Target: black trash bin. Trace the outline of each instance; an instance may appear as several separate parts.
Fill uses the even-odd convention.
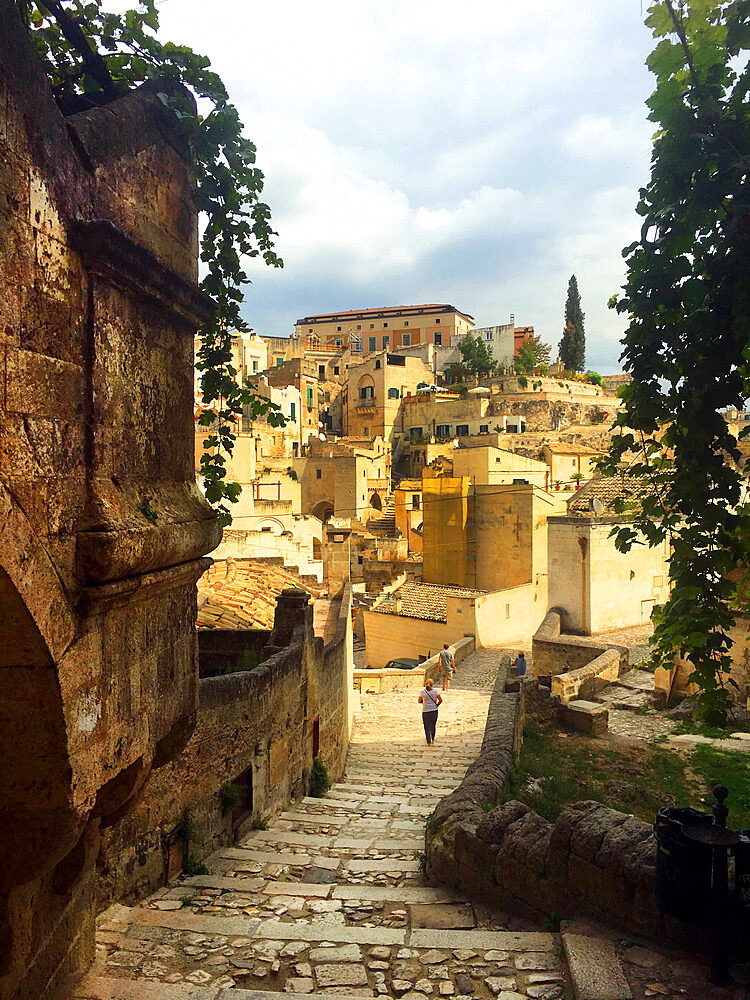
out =
[[[737,901],[739,905],[741,914],[750,924],[750,829],[736,831],[740,838],[739,844],[734,848],[735,864],[735,885]]]
[[[690,808],[664,807],[658,812],[654,828],[657,844],[656,873],[656,901],[660,909],[672,916],[684,921],[694,922],[706,919],[711,910],[712,856],[711,847],[687,839],[684,831],[687,824],[692,828],[703,826],[710,827],[713,823],[713,816]]]

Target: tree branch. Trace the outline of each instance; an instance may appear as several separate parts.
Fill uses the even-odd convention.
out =
[[[107,98],[112,99],[121,95],[114,82],[103,58],[90,44],[79,24],[69,15],[62,5],[61,0],[39,0],[41,4],[57,22],[63,35],[69,43],[79,54],[82,58],[85,70],[99,85]]]
[[[696,73],[691,52],[688,43],[683,22],[678,15],[673,5],[672,0],[664,0],[668,9],[674,25],[676,33],[684,50],[687,64],[691,79],[694,89],[700,93],[701,88]]]

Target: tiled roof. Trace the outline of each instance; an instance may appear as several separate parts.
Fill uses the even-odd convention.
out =
[[[386,614],[396,614],[407,617],[443,622],[447,620],[446,598],[451,597],[465,597],[469,598],[484,596],[485,592],[471,589],[422,583],[406,583],[391,595],[391,599],[373,608],[375,612]],[[396,611],[396,603],[400,600],[400,608]]]
[[[197,628],[247,629],[271,629],[273,626],[277,597],[285,588],[296,587],[305,590],[314,597],[321,591],[290,571],[275,565],[253,560],[239,560],[228,559],[213,564],[198,582],[198,605]]]
[[[596,455],[601,453],[585,445],[574,443],[557,442],[546,442],[544,446],[550,450],[553,454],[570,455]]]
[[[568,514],[592,517],[614,515],[618,513],[615,508],[615,503],[620,500],[627,504],[639,500],[650,493],[652,488],[648,480],[641,476],[634,475],[625,471],[610,477],[596,476],[578,490],[568,503]],[[602,507],[600,511],[593,510],[591,504],[594,499],[600,500]],[[627,509],[623,516],[627,516]]]
[[[447,312],[455,312],[468,318],[473,319],[470,315],[462,312],[449,304],[441,303],[429,303],[417,305],[380,307],[359,310],[349,310],[324,314],[316,314],[304,317],[296,321],[296,325],[334,320],[338,318],[352,318],[361,316],[384,315],[391,315],[422,310]]]

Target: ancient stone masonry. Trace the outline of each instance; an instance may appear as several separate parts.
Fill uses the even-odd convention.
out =
[[[0,2],[0,275],[0,781],[3,790],[0,859],[0,997],[21,1000],[51,997],[57,981],[93,958],[93,877],[101,833],[128,812],[151,772],[179,753],[194,726],[198,689],[195,649],[195,584],[221,534],[216,519],[196,488],[193,472],[192,341],[196,328],[212,316],[213,304],[197,287],[197,235],[190,157],[158,95],[162,90],[185,102],[189,95],[173,84],[152,82],[106,106],[63,119],[12,3]]]
[[[665,937],[682,938],[692,934],[685,925],[661,914],[656,907],[654,891],[656,844],[651,825],[595,802],[579,802],[565,809],[554,825],[517,800],[501,803],[508,789],[510,767],[520,744],[526,689],[536,682],[512,683],[502,669],[492,695],[481,753],[457,788],[438,804],[425,832],[428,876],[503,910],[515,910],[530,915],[551,914],[606,923],[660,939]]]
[[[182,753],[153,776],[134,810],[103,834],[99,863],[99,904],[115,900],[132,902],[165,884],[167,877],[178,874],[187,856],[202,859],[251,828],[253,820],[280,808],[293,796],[299,798],[307,794],[313,755],[320,755],[335,780],[343,773],[349,736],[349,694],[351,690],[351,587],[346,588],[338,607],[335,633],[327,644],[313,635],[313,611],[307,592],[287,589],[278,598],[274,631],[262,633],[227,630],[201,631],[200,709],[196,727]],[[220,789],[230,783],[243,789],[242,802],[232,809],[222,805]],[[237,651],[252,649],[262,660],[254,669],[237,669]],[[219,664],[224,661],[232,672],[219,673]],[[209,675],[204,677],[203,660],[206,653]]]

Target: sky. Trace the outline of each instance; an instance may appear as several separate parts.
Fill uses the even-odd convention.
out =
[[[625,279],[621,248],[638,236],[637,190],[648,181],[652,129],[644,102],[654,87],[644,64],[652,45],[639,0],[368,0],[256,3],[239,0],[162,0],[160,38],[189,45],[208,56],[224,81],[257,150],[284,270],[252,262],[242,315],[259,333],[288,337],[298,318],[313,313],[430,302],[451,303],[483,326],[505,323],[512,312],[517,325],[532,325],[557,353],[569,276],[576,273],[586,316],[587,367],[604,372],[616,372],[625,320],[606,306]]]

